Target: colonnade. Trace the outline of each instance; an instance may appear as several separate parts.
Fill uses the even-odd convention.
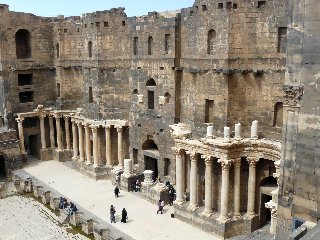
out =
[[[230,169],[233,164],[234,168],[234,181],[233,188],[234,186],[233,207],[233,217],[237,218],[241,217],[240,212],[240,195],[241,191],[240,186],[240,176],[241,158],[230,159],[224,158],[219,159],[209,156],[201,155],[195,152],[186,151],[183,149],[174,147],[174,151],[176,156],[176,202],[179,204],[184,201],[183,196],[185,191],[183,182],[185,181],[185,169],[184,167],[187,153],[190,157],[190,201],[188,209],[192,211],[198,207],[198,195],[197,182],[198,162],[200,158],[204,158],[205,164],[205,188],[204,211],[201,213],[206,216],[210,216],[213,212],[213,196],[212,192],[213,188],[213,175],[212,168],[214,161],[216,161],[221,164],[222,174],[221,181],[220,212],[219,221],[225,221],[228,219],[229,207],[229,200],[230,176]],[[246,157],[249,165],[248,192],[247,213],[247,217],[252,217],[255,215],[256,173],[256,165],[259,160],[259,157]]]
[[[106,153],[105,154],[106,158],[105,165],[109,167],[116,164],[115,163],[112,158],[111,129],[113,127],[117,129],[118,138],[117,143],[118,154],[117,164],[122,167],[124,166],[123,151],[123,131],[124,125],[98,124],[94,121],[89,121],[86,119],[76,118],[68,114],[61,112],[42,112],[34,116],[39,117],[40,125],[41,147],[42,151],[47,148],[45,122],[45,118],[48,117],[49,125],[49,131],[50,147],[55,148],[59,151],[68,150],[73,151],[73,155],[72,159],[88,164],[93,164],[94,167],[102,166],[100,147],[101,141],[98,133],[99,129],[104,128],[105,132]],[[18,126],[21,153],[25,155],[24,131],[23,122],[26,117],[35,117],[32,115],[24,117],[20,116],[16,119]],[[53,117],[55,121],[56,135],[55,133]],[[64,146],[62,138],[65,138],[65,146]],[[93,143],[92,150],[91,149],[91,138]],[[64,124],[64,132],[62,130],[62,124]],[[70,134],[70,121],[72,125]],[[62,121],[64,118],[64,123]]]

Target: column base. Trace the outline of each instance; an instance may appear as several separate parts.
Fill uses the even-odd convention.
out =
[[[245,216],[245,218],[249,220],[253,219],[256,215],[254,212],[252,213],[247,212]]]
[[[85,164],[87,165],[91,165],[93,163],[86,161]]]
[[[198,209],[199,207],[198,206],[193,204],[189,204],[189,207],[188,205],[187,210],[192,212]]]
[[[239,213],[237,213],[233,215],[233,219],[236,220],[242,218],[242,215]]]
[[[106,164],[105,167],[113,169],[111,168],[113,168],[112,164]]]
[[[212,211],[205,210],[201,213],[200,214],[201,216],[206,217],[208,218],[214,214],[214,212]]]
[[[180,206],[185,202],[182,200],[178,200],[177,198],[174,202],[174,204],[176,204]]]
[[[77,156],[73,156],[72,159],[73,160],[75,161],[79,159],[78,158]]]
[[[80,163],[81,162],[85,162],[85,159],[83,158],[79,158]]]
[[[217,218],[217,221],[221,223],[225,223],[231,219],[226,216],[219,216],[219,218]]]

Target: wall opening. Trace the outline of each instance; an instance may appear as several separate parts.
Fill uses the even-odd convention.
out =
[[[266,1],[258,1],[258,8],[261,9],[265,8],[266,4]]]
[[[169,53],[170,45],[170,34],[165,34],[165,43],[164,47],[165,49],[165,53],[168,54]]]
[[[134,37],[133,42],[133,54],[136,55],[138,54],[138,37]]]
[[[6,166],[5,162],[5,158],[1,155],[0,156],[0,179],[5,179],[7,176]]]
[[[88,56],[91,57],[92,57],[92,47],[93,45],[91,41],[89,41],[88,44]]]
[[[154,91],[148,91],[148,109],[154,109]]]
[[[169,158],[164,158],[164,176],[169,176],[170,174],[170,162],[171,162]]]
[[[274,107],[274,112],[273,127],[282,127],[283,123],[283,103],[281,102],[277,102]]]
[[[213,123],[213,118],[214,102],[215,101],[206,99],[205,102],[205,123]]]
[[[60,97],[61,96],[61,92],[60,83],[57,83],[57,97]]]
[[[138,164],[138,149],[133,148],[133,153],[132,151],[133,157],[133,163],[134,165]]]
[[[218,3],[217,8],[219,9],[223,9],[223,3]]]
[[[93,94],[92,87],[89,87],[89,103],[93,103]]]
[[[18,74],[18,86],[32,85],[32,74]]]
[[[56,46],[56,57],[59,58],[60,56],[60,50],[59,43],[57,43]]]
[[[156,86],[156,83],[154,79],[152,78],[151,78],[146,82],[146,86]]]
[[[277,52],[280,53],[286,53],[287,47],[287,27],[279,27],[278,30],[278,47]]]
[[[148,38],[148,55],[152,55],[153,51],[153,38],[154,37],[150,36]]]
[[[27,91],[23,92],[20,92],[19,95],[19,99],[20,103],[24,103],[33,102],[33,91]]]
[[[216,31],[212,29],[208,31],[207,42],[207,53],[209,54],[213,54],[214,52],[214,44],[216,37]]]
[[[16,49],[16,53],[17,59],[31,58],[31,35],[29,31],[24,29],[21,29],[17,31],[15,35]]]
[[[171,96],[167,91],[164,95],[167,105],[169,102],[170,104]]]
[[[133,94],[138,94],[138,90],[136,89],[134,89],[132,93]]]

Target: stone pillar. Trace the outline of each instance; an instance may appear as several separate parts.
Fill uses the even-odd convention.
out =
[[[94,163],[94,167],[99,167],[99,163],[98,148],[98,127],[96,126],[91,126],[91,128],[93,135],[93,153]]]
[[[111,127],[109,126],[105,126],[105,130],[106,144],[106,165],[111,167],[112,166],[111,149],[111,140],[110,133]]]
[[[224,142],[228,143],[229,141],[230,143],[230,127],[224,127]]]
[[[66,139],[67,150],[71,150],[70,134],[69,125],[69,116],[64,116],[65,125]]]
[[[249,164],[249,170],[248,189],[248,193],[247,212],[247,216],[249,217],[253,217],[255,214],[255,199],[256,181],[256,164],[259,160],[258,158],[252,157],[248,157],[247,160]]]
[[[222,221],[226,221],[228,218],[228,213],[229,207],[228,209],[229,203],[229,174],[230,170],[231,162],[230,160],[219,160],[219,163],[221,163],[222,169],[222,174],[221,193],[221,210],[219,220]]]
[[[176,159],[176,203],[180,204],[183,203],[183,179],[184,181],[182,172],[184,157],[184,153],[182,149],[177,148],[173,148],[174,153],[175,151]]]
[[[251,139],[258,139],[258,122],[259,121],[255,120],[252,122],[251,129]]]
[[[54,131],[53,116],[51,115],[48,116],[49,120],[50,134],[50,144],[51,148],[55,148],[55,142]]]
[[[62,151],[62,137],[61,128],[60,115],[59,113],[55,113],[56,123],[57,139],[57,141],[58,151]]]
[[[205,208],[203,213],[202,214],[206,216],[210,216],[212,213],[212,171],[213,159],[210,157],[206,157],[205,160],[206,169],[205,170]]]
[[[73,142],[73,155],[72,159],[75,160],[77,159],[78,155],[78,141],[77,130],[77,126],[74,120],[72,120],[72,126]]]
[[[188,208],[189,210],[193,211],[198,207],[197,196],[198,198],[197,189],[197,155],[194,151],[193,153],[190,153],[191,168],[190,171],[190,203]]]
[[[269,209],[271,212],[271,219],[270,230],[270,234],[275,235],[276,235],[277,216],[277,204],[275,203],[271,200],[272,201],[270,201],[266,203],[265,202],[265,207]]]
[[[20,142],[20,150],[21,154],[26,154],[24,142],[24,135],[23,122],[24,118],[17,118],[16,120],[18,123],[19,138]]]
[[[46,116],[45,114],[41,114],[39,117],[40,121],[40,126],[41,142],[41,146],[42,150],[46,149],[46,145],[45,130],[44,120]]]
[[[84,127],[85,129],[85,137],[86,141],[85,139],[86,149],[86,164],[90,164],[92,163],[91,154],[91,148],[90,131],[90,127],[87,123]]]
[[[241,158],[237,158],[239,159],[235,159],[233,163],[234,165],[234,218],[238,218],[241,217],[240,210],[240,185],[241,187],[240,180],[240,176],[241,170],[240,172],[241,162]]]
[[[124,159],[123,161],[123,148],[122,150],[123,140],[122,133],[123,129],[122,126],[118,126],[117,128],[118,136],[118,160],[119,166],[123,167],[124,164],[123,163]]]
[[[132,173],[132,160],[130,159],[124,159],[124,173],[126,176],[130,176]]]
[[[83,132],[82,123],[80,122],[76,124],[78,125],[78,130],[79,144],[79,148],[80,162],[84,162],[85,161],[84,154],[84,139]]]
[[[238,123],[236,124],[235,125],[235,139],[237,140],[241,140],[241,125],[242,124]]]

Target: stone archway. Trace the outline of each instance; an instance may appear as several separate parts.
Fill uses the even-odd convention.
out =
[[[150,139],[148,139],[143,143],[142,147],[144,158],[144,170],[152,170],[153,172],[153,180],[154,180],[158,177],[159,173],[158,162],[160,156],[158,148],[154,141]]]
[[[260,226],[263,226],[271,221],[271,212],[270,210],[266,208],[265,204],[272,200],[272,192],[277,189],[277,180],[273,176],[269,176],[264,178],[260,181],[260,204],[259,202],[260,208],[259,210],[260,214]]]
[[[5,159],[1,154],[0,157],[0,179],[6,179],[7,175],[7,171]]]

